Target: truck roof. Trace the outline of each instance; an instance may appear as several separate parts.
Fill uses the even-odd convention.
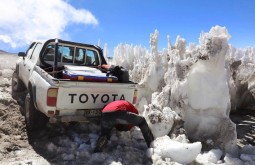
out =
[[[76,42],[64,40],[56,38],[55,39],[51,38],[52,39],[42,40],[35,40],[32,42],[40,42],[44,45],[47,41],[48,43],[51,42],[55,42],[57,39],[59,43],[63,43],[77,45],[83,46],[94,47],[98,49],[101,49],[101,47],[97,45],[88,44],[84,43]]]

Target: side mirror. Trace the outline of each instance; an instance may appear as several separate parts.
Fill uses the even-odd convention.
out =
[[[24,52],[19,52],[18,55],[19,57],[23,57],[23,61],[25,59],[26,55],[26,53]]]
[[[18,55],[20,57],[25,57],[26,55],[26,53],[24,52],[19,52]]]

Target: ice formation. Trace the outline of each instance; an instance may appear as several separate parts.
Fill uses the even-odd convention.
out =
[[[203,33],[200,37],[200,53],[198,57],[198,61],[193,65],[187,76],[186,95],[187,103],[184,107],[184,127],[191,139],[205,142],[211,138],[216,145],[227,152],[234,154],[237,154],[236,137],[235,124],[229,119],[230,107],[230,98],[225,65],[225,56],[228,49],[228,45],[227,40],[229,39],[229,35],[226,29],[218,26],[212,28],[209,33]],[[222,133],[223,129],[225,133]]]
[[[212,149],[220,149],[224,154],[229,153],[225,160],[233,161],[232,157],[236,157],[238,153],[238,149],[236,143],[237,138],[235,125],[229,118],[230,109],[235,110],[240,104],[240,97],[247,98],[248,85],[250,72],[246,77],[233,77],[246,74],[238,74],[246,69],[242,65],[250,65],[249,71],[253,73],[254,65],[249,63],[253,61],[254,53],[254,49],[250,48],[243,52],[245,50],[239,50],[228,44],[230,36],[225,27],[216,26],[206,33],[201,33],[199,40],[200,45],[190,44],[187,48],[185,39],[177,36],[175,45],[170,44],[170,38],[168,35],[168,48],[159,53],[157,46],[159,33],[156,29],[150,38],[151,52],[140,46],[134,46],[126,44],[121,44],[116,47],[114,51],[114,58],[113,63],[122,65],[128,69],[132,80],[138,82],[139,90],[139,97],[137,106],[139,110],[146,118],[155,137],[161,137],[168,134],[172,139],[178,139],[178,134],[172,135],[174,131],[180,132],[180,119],[184,121],[184,128],[183,135],[193,142],[199,141],[203,143],[203,148],[208,151]],[[244,91],[238,91],[242,80],[246,82]],[[166,108],[169,112],[173,111],[172,116],[166,113]],[[235,63],[239,60],[246,61],[241,64]],[[230,67],[236,67],[238,73],[234,74],[234,69]],[[172,127],[178,123],[179,127]],[[250,87],[255,86],[250,82]],[[167,151],[165,154],[171,156]]]

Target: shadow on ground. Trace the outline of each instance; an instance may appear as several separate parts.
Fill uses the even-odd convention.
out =
[[[230,117],[232,121],[236,124],[237,134],[238,146],[242,147],[243,146],[248,144],[255,145],[255,111],[253,110],[240,110],[236,112],[231,114]]]

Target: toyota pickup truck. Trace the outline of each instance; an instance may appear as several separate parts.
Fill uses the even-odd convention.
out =
[[[79,43],[57,39],[50,39],[45,41],[36,41],[31,44],[26,52],[19,52],[18,55],[20,57],[16,64],[16,69],[13,74],[12,79],[12,95],[19,103],[23,103],[24,108],[22,112],[25,117],[26,124],[28,129],[32,129],[39,128],[45,125],[48,121],[53,122],[69,122],[73,121],[82,122],[88,122],[92,119],[97,118],[101,115],[102,108],[108,103],[115,100],[126,100],[135,104],[137,95],[136,84],[121,75],[109,74],[109,67],[103,55],[102,49],[98,46],[87,44]]]

